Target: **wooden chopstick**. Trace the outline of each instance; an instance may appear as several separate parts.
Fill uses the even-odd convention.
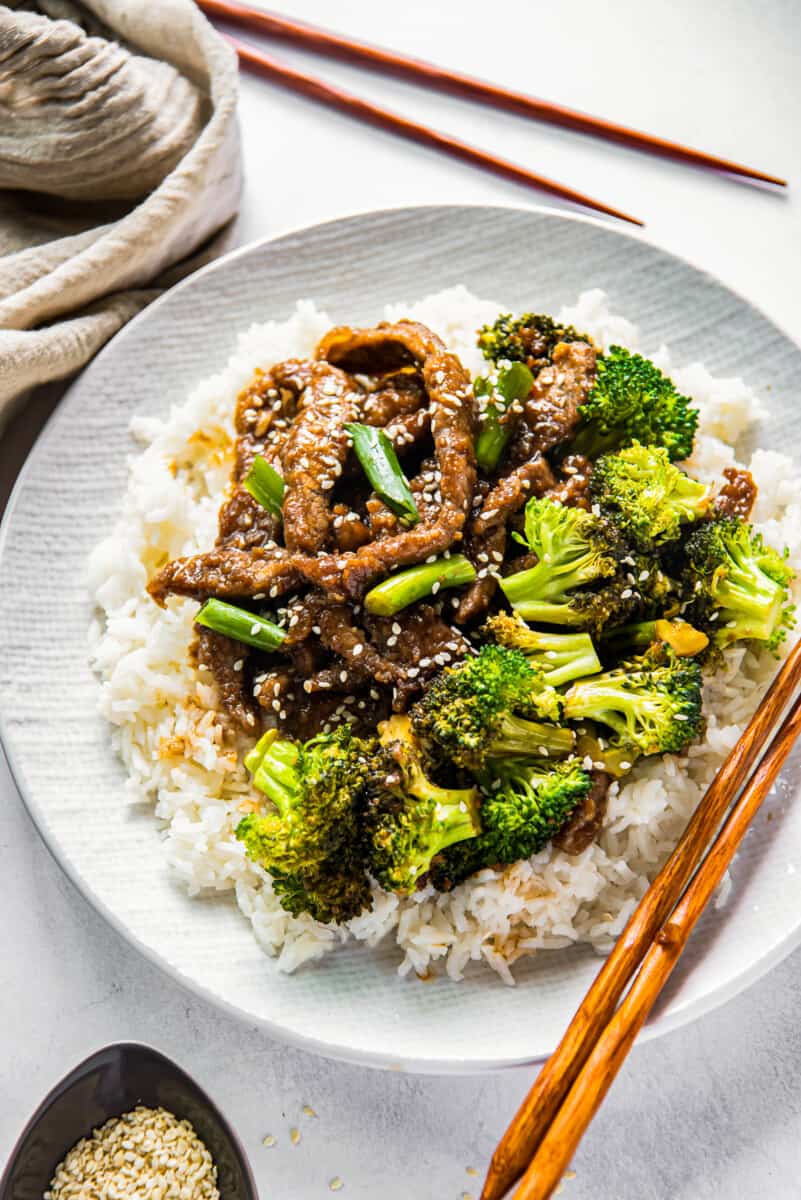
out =
[[[801,683],[801,640],[794,647],[766,693],[743,734],[733,748],[695,812],[675,850],[648,889],[583,1000],[556,1050],[544,1065],[493,1155],[480,1200],[500,1200],[526,1169],[564,1099],[593,1050],[601,1031],[611,1020],[624,991],[680,897],[735,796],[744,783],[774,725]]]
[[[550,179],[533,173],[520,166],[397,114],[295,69],[232,37],[225,35],[236,50],[241,63],[289,89],[344,112],[363,121],[482,168],[496,175],[639,226],[643,224],[641,220]]]
[[[725,873],[752,820],[769,791],[801,731],[801,700],[799,696],[730,814],[710,850],[666,924],[662,926],[624,1000],[600,1037],[549,1127],[514,1196],[514,1200],[547,1200],[556,1188],[585,1131],[604,1098],[661,991],[685,947],[693,929]]]
[[[207,15],[242,25],[269,36],[291,42],[310,51],[362,64],[371,69],[395,75],[498,108],[599,137],[658,155],[780,186],[786,186],[786,181],[774,175],[575,110],[518,92],[379,47],[359,42],[329,31],[229,0],[198,0],[200,7]]]

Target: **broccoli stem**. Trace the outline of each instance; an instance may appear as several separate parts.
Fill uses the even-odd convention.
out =
[[[500,581],[501,588],[508,601],[519,615],[526,620],[548,624],[569,625],[582,625],[586,618],[580,611],[572,608],[563,599],[562,587],[564,578],[568,579],[567,588],[572,587],[568,577],[560,576],[558,584],[554,588],[553,577],[549,576],[547,564],[539,563],[533,567],[506,577]],[[548,597],[555,593],[560,599],[553,601]]]
[[[566,756],[572,752],[575,742],[575,733],[570,729],[534,722],[508,714],[503,719],[499,729],[489,748],[488,755],[502,757],[510,756],[535,757]]]
[[[560,569],[556,574],[551,564],[542,561],[529,569],[515,573],[501,580],[501,588],[509,602],[518,614],[526,620],[542,622],[547,624],[574,625],[582,624],[585,619],[583,615],[569,607],[565,600],[565,595],[587,582],[581,569],[570,570]]]
[[[723,614],[736,623],[730,628],[735,638],[753,638],[768,641],[779,621],[784,598],[783,589],[758,568],[747,572],[736,568],[718,584],[714,600],[724,610]]]
[[[281,475],[260,455],[255,455],[250,471],[243,481],[243,486],[258,503],[273,515],[280,519],[282,515],[282,507],[285,485]]]
[[[420,516],[407,480],[400,465],[393,445],[382,429],[358,423],[348,423],[345,428],[352,438],[353,448],[365,474],[376,494],[406,527],[412,527],[419,522]]]
[[[584,632],[575,634],[543,634],[541,640],[542,656],[536,655],[536,663],[542,670],[545,683],[556,688],[571,681],[598,673],[602,668],[590,636]]]
[[[253,785],[267,796],[276,806],[283,816],[287,816],[297,793],[299,748],[295,743],[286,739],[280,739],[272,742],[261,759],[253,775]]]
[[[265,618],[251,612],[215,598],[211,598],[204,603],[195,616],[196,623],[241,643],[266,651],[274,651],[282,644],[286,637],[286,632],[274,623]]]
[[[436,594],[440,589],[458,587],[471,582],[476,578],[476,570],[464,555],[453,555],[449,558],[443,558],[406,569],[391,576],[367,593],[364,602],[366,610],[374,615],[390,616],[430,594]]]

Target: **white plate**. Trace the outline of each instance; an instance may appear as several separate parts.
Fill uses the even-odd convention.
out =
[[[476,1071],[536,1060],[552,1050],[599,964],[587,950],[546,953],[516,967],[517,988],[507,988],[485,967],[462,982],[399,980],[395,946],[379,953],[351,945],[293,976],[282,976],[261,951],[230,897],[189,901],[169,879],[151,813],[130,811],[120,798],[125,773],[109,747],[108,731],[97,712],[98,686],[87,665],[88,600],[83,587],[86,555],[111,526],[125,485],[131,414],[160,413],[227,360],[238,331],[255,320],[287,318],[299,297],[313,297],[334,321],[372,322],[388,301],[411,300],[461,281],[480,296],[500,296],[517,307],[553,311],[591,286],[605,289],[614,309],[638,323],[646,350],[668,342],[677,365],[700,358],[715,374],[741,375],[769,401],[772,417],[759,441],[768,448],[798,450],[801,435],[796,397],[801,364],[800,350],[751,306],[694,267],[608,225],[544,210],[431,206],[365,214],[306,229],[242,249],[199,272],[145,311],[111,342],[71,388],[30,456],[7,513],[0,548],[0,679],[4,745],[26,803],[49,848],[76,884],[123,936],[185,984],[282,1038],[336,1057],[421,1071]],[[759,818],[735,865],[733,897],[724,911],[708,913],[646,1034],[661,1033],[719,1004],[769,968],[801,938],[801,807],[786,806],[774,822]],[[785,772],[795,791],[800,776],[797,759]]]

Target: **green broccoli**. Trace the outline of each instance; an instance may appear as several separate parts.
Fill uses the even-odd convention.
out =
[[[419,738],[457,766],[480,772],[488,758],[503,756],[561,757],[570,753],[575,739],[571,730],[526,719],[533,715],[559,716],[563,704],[559,693],[544,684],[541,672],[530,666],[523,653],[489,644],[477,655],[440,674],[413,708],[411,714],[414,730]]]
[[[635,576],[625,565],[636,561],[613,525],[602,517],[579,508],[567,507],[547,498],[533,498],[526,504],[524,543],[539,559],[535,566],[501,579],[501,587],[508,601],[523,619],[538,623],[564,625],[598,632],[607,624],[622,623],[642,604],[642,595]]]
[[[321,735],[303,744],[277,737],[274,730],[268,731],[244,759],[255,787],[264,793],[276,807],[274,812],[248,814],[238,824],[235,836],[245,844],[248,856],[270,873],[282,906],[295,915],[305,912],[324,922],[344,922],[371,905],[370,883],[366,875],[359,813],[372,755],[369,744],[354,737],[347,725],[328,735]]]
[[[600,672],[602,668],[591,639],[587,633],[540,632],[532,629],[516,615],[501,612],[490,617],[483,629],[497,643],[508,648],[518,650],[525,655],[529,663],[541,672],[544,683],[549,686],[558,687],[579,678]]]
[[[508,314],[500,314],[493,324],[482,327],[478,333],[478,345],[486,359],[495,362],[522,362],[535,372],[542,368],[550,359],[556,344],[581,341],[590,343],[590,338],[578,332],[571,326],[558,323],[552,317],[543,314],[525,313],[518,317]]]
[[[741,639],[755,639],[775,650],[794,623],[794,607],[789,602],[789,585],[795,576],[786,560],[787,550],[783,555],[765,544],[762,538],[749,524],[737,517],[719,516],[702,524],[690,535],[685,547],[687,597],[684,611],[687,618],[710,635],[716,647],[723,648]]]
[[[591,786],[591,777],[577,760],[549,765],[518,759],[508,759],[492,764],[483,779],[483,796],[480,813],[483,833],[477,839],[453,847],[435,861],[429,879],[440,890],[448,890],[475,872],[486,867],[512,863],[528,858],[542,849],[563,826],[574,810],[586,798]]]
[[[691,455],[699,415],[687,398],[679,393],[672,382],[651,361],[614,345],[607,354],[598,356],[595,381],[586,401],[579,409],[582,422],[570,443],[570,452],[597,458],[638,441],[644,445],[665,447],[672,462]]]
[[[380,731],[381,752],[372,768],[368,787],[365,823],[369,847],[368,852],[370,869],[382,887],[389,891],[405,893],[414,891],[428,871],[433,858],[452,845],[476,838],[481,832],[478,810],[479,793],[477,788],[442,788],[428,778],[407,716],[394,716],[384,723]]]
[[[668,647],[659,647],[640,657],[622,663],[618,668],[573,684],[565,696],[565,718],[572,720],[590,719],[609,726],[617,736],[617,745],[633,745],[643,754],[678,753],[699,735],[703,727],[701,694],[702,672],[700,663],[695,659],[678,657]]]
[[[680,538],[683,523],[695,521],[707,511],[711,502],[711,489],[692,479],[671,463],[667,449],[662,446],[644,446],[636,442],[614,455],[604,455],[595,464],[589,484],[590,497],[616,525],[630,543],[644,553]]]

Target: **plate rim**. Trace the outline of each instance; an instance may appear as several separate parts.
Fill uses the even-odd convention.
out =
[[[394,1057],[377,1050],[349,1047],[291,1029],[269,1017],[249,1012],[182,971],[145,942],[102,900],[66,854],[49,826],[44,810],[27,784],[15,747],[7,706],[0,695],[0,741],[15,788],[49,854],[79,894],[124,941],[186,991],[201,998],[239,1022],[255,1023],[279,1042],[335,1060],[368,1067],[420,1074],[449,1075],[479,1075],[544,1063],[546,1054],[464,1060],[431,1056]],[[170,287],[127,322],[73,378],[37,436],[17,476],[0,523],[0,557],[2,561],[18,501],[41,446],[74,398],[72,394],[85,372],[103,356],[115,352],[122,338],[185,288],[230,263],[281,240],[341,224],[379,216],[456,212],[470,210],[514,212],[541,216],[551,220],[592,226],[645,245],[660,255],[680,263],[731,294],[779,332],[801,353],[801,345],[782,325],[736,289],[688,257],[663,248],[641,232],[620,228],[610,221],[545,205],[463,203],[408,204],[350,211],[313,224],[287,225],[274,233],[233,248]],[[665,1035],[713,1011],[749,988],[792,953],[801,943],[801,919],[795,929],[736,974],[703,994],[649,1020],[637,1037],[638,1044]]]

